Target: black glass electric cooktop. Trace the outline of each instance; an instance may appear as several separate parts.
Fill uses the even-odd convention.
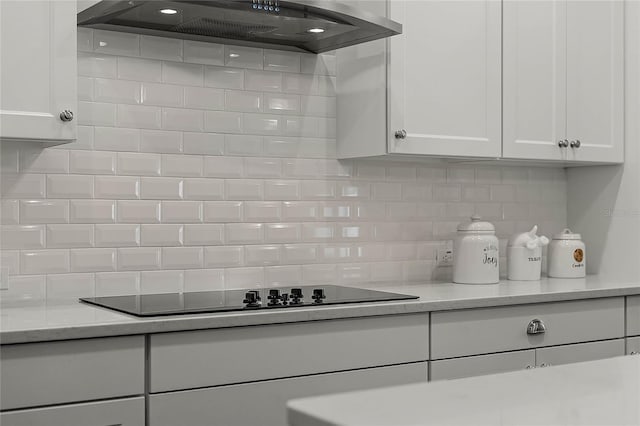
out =
[[[299,307],[319,307],[338,304],[391,301],[415,299],[419,297],[409,295],[364,289],[329,285],[315,286],[285,287],[262,289],[248,289],[179,293],[133,295],[86,298],[81,298],[80,301],[90,304],[141,317],[202,313],[238,311],[262,311],[270,309],[289,309]]]

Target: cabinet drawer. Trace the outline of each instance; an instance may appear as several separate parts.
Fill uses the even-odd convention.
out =
[[[432,359],[438,359],[530,348],[617,338],[624,337],[624,298],[607,298],[600,299],[501,307],[438,312],[433,313],[431,319],[431,355]],[[545,334],[528,335],[526,331],[528,323],[534,319],[541,319],[547,328]]]
[[[44,408],[21,410],[0,414],[0,424],[7,426],[144,426],[145,418],[144,397],[127,399],[58,406]]]
[[[626,298],[627,323],[626,324],[627,329],[625,334],[628,336],[635,336],[640,335],[640,296],[630,296]]]
[[[621,356],[625,355],[625,344],[624,339],[618,339],[606,341],[585,343],[555,347],[541,348],[536,350],[536,364],[541,367],[597,360]]]
[[[149,397],[149,426],[156,426],[247,426],[251,425],[270,426],[286,426],[286,402],[291,399],[340,392],[344,392],[427,381],[427,362],[410,364],[312,376],[277,380],[212,388],[153,395]]]
[[[427,313],[299,323],[160,334],[150,336],[150,380],[151,392],[159,392],[289,377],[312,374],[428,360],[429,323]]]
[[[626,353],[629,354],[634,354],[632,355],[640,354],[640,337],[631,337],[626,339]]]
[[[122,337],[25,344],[6,345],[0,346],[0,358],[2,365],[0,372],[0,391],[2,395],[0,406],[2,410],[58,404],[70,402],[94,400],[125,396],[140,395],[144,393],[144,336],[139,336]]]
[[[535,350],[520,351],[467,357],[435,361],[430,361],[430,381],[453,379],[522,370],[535,367]]]

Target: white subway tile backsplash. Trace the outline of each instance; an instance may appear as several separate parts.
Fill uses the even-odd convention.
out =
[[[94,180],[95,198],[102,199],[138,199],[140,196],[140,178],[129,176],[96,176]]]
[[[209,110],[221,110],[225,109],[225,91],[221,89],[215,89],[196,87],[184,87],[184,102],[186,107],[189,108]]]
[[[184,226],[184,245],[189,246],[198,246],[221,245],[224,243],[224,225],[220,224],[188,224]]]
[[[183,291],[184,273],[183,271],[145,271],[140,273],[140,293],[143,294],[170,293],[179,293]]]
[[[225,45],[224,55],[225,54],[224,66],[256,69],[263,69],[263,50],[258,48]]]
[[[232,222],[241,222],[242,220],[243,203],[239,201],[238,202],[232,201],[214,201],[212,202],[204,202],[204,222],[217,222],[221,223]]]
[[[162,175],[167,176],[195,177],[202,176],[203,170],[203,160],[201,156],[185,155],[162,155]]]
[[[0,203],[0,215],[1,223],[5,225],[19,224],[19,200],[2,200]]]
[[[264,268],[260,267],[249,267],[245,268],[231,268],[225,270],[225,288],[231,289],[254,288],[262,288],[264,285]]]
[[[162,63],[159,61],[138,58],[124,57],[117,57],[117,78],[124,80],[132,80],[143,81],[160,82],[162,79],[161,67]]]
[[[117,116],[116,123],[118,127],[126,127],[148,129],[161,129],[161,111],[159,107],[139,105],[127,105],[121,104],[117,106]]]
[[[227,134],[225,137],[225,154],[232,156],[257,156],[262,154],[263,144],[263,140],[262,136],[254,135],[237,135]],[[246,172],[250,172],[248,168]]]
[[[46,226],[46,242],[47,248],[68,248],[91,247],[94,245],[94,229],[92,225],[74,224],[52,224]]]
[[[238,69],[214,66],[207,66],[205,69],[205,75],[204,82],[205,86],[210,87],[233,89],[244,89],[244,69]]]
[[[224,269],[191,269],[184,271],[184,292],[196,292],[203,291],[220,290],[224,289]]]
[[[263,108],[262,93],[260,92],[255,92],[235,90],[226,90],[225,92],[224,105],[227,111],[250,112],[261,112]],[[209,108],[212,109],[220,109],[218,108]]]
[[[93,297],[95,294],[95,283],[93,274],[81,273],[73,274],[51,275],[46,277],[46,290],[47,300],[58,302],[76,302],[79,297]]]
[[[78,74],[82,76],[112,78],[116,78],[117,72],[117,57],[88,53],[79,53],[77,58]]]
[[[20,266],[22,274],[35,274],[64,273],[69,272],[69,250],[47,250],[25,251],[21,252]]]
[[[117,153],[117,174],[122,175],[160,176],[161,168],[161,156],[157,154],[135,153]]]
[[[495,223],[504,250],[508,235],[537,223],[547,235],[566,227],[566,173],[562,170],[521,167],[494,167],[402,161],[336,160],[336,61],[334,53],[315,55],[160,38],[80,28],[78,32],[78,141],[44,149],[32,144],[3,142],[1,149],[2,237],[1,261],[12,273],[12,290],[2,293],[2,299],[46,298],[68,300],[87,294],[109,295],[324,283],[335,282],[430,280],[435,275],[435,250],[454,237],[457,225],[474,212]]]
[[[132,200],[125,200],[117,202],[117,216],[118,222],[125,223],[160,223],[160,201]]]
[[[97,297],[138,294],[140,289],[140,277],[138,272],[101,272],[95,274],[95,293]]]
[[[153,248],[142,247],[138,248],[118,248],[118,271],[155,270],[160,268],[160,248]]]
[[[205,131],[209,132],[228,133],[241,133],[243,126],[243,117],[241,113],[224,111],[205,111],[204,116],[204,123]]]
[[[162,108],[162,129],[186,131],[199,132],[204,131],[204,112],[200,110],[195,110],[172,108]]]
[[[114,272],[116,268],[116,249],[108,248],[84,248],[82,249],[74,249],[70,250],[70,264],[72,272]]]
[[[184,194],[183,198],[187,200],[222,200],[224,197],[224,181],[217,179],[188,179],[190,178],[184,180],[184,185],[183,190]]]
[[[259,223],[239,223],[235,224],[225,224],[225,242],[228,244],[258,244],[264,241],[264,230],[263,232],[264,225]]]
[[[69,221],[69,200],[22,200],[20,203],[20,222],[24,224],[57,223],[65,223]]]
[[[163,269],[196,269],[203,268],[204,260],[204,252],[202,247],[164,247],[162,250],[162,265]]]
[[[95,125],[114,126],[116,122],[116,106],[108,103],[103,103],[79,101],[78,104],[78,123],[81,125]]]
[[[141,199],[171,199],[175,200],[182,199],[183,195],[183,180],[179,178],[161,178],[143,177],[141,180]]]
[[[46,175],[28,174],[20,174],[18,175],[3,175],[0,180],[2,198],[43,198],[45,195],[45,185]]]
[[[270,245],[266,246],[260,245],[245,246],[245,264],[251,266],[257,266],[276,265],[280,263],[280,247],[276,245]]]
[[[0,246],[2,250],[7,249],[33,249],[44,248],[45,240],[45,227],[40,225],[39,226],[27,225],[5,225],[0,228]]]
[[[182,87],[173,85],[150,83],[144,82],[141,87],[141,103],[153,106],[180,107],[184,105],[184,91]]]
[[[95,100],[99,102],[137,104],[141,103],[141,83],[133,81],[107,79],[97,78],[95,81]]]
[[[97,151],[71,151],[69,154],[69,165],[70,173],[79,174],[100,174],[107,175],[115,173],[116,159],[116,153]]]
[[[115,201],[105,200],[69,200],[69,223],[111,223],[115,221]]]
[[[162,67],[162,81],[166,83],[191,86],[204,86],[204,65],[173,62],[163,62]]]
[[[139,151],[140,135],[140,131],[137,129],[132,129],[109,127],[95,127],[94,138],[94,149],[106,151]]]
[[[94,80],[93,78],[78,76],[78,100],[83,101],[95,101],[94,94]]]
[[[219,44],[186,40],[184,42],[184,61],[188,63],[215,65],[224,65],[224,46]]]
[[[140,56],[145,58],[174,61],[182,61],[183,57],[183,41],[179,39],[174,39],[159,37],[148,36],[142,35],[140,38]]]
[[[196,201],[162,201],[162,222],[169,223],[195,223],[202,222],[203,218],[203,207],[202,202]]]
[[[242,246],[210,246],[204,248],[204,266],[207,268],[234,267],[241,266],[243,263],[243,255],[244,251]]]

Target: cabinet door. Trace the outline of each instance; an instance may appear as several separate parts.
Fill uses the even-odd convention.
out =
[[[569,148],[570,159],[577,161],[600,162],[622,162],[624,151],[624,18],[623,14],[624,2],[620,0],[605,0],[581,1],[572,0],[567,2],[567,136],[570,141],[580,140],[580,147]]]
[[[517,0],[503,2],[503,121],[504,125],[503,148],[503,157],[510,158],[556,160],[566,160],[569,153],[568,149],[559,147],[558,142],[566,138],[566,3],[562,1]]]
[[[596,360],[625,355],[625,343],[624,339],[617,339],[615,340],[603,341],[578,344],[554,347],[542,348],[536,350],[536,365],[542,367]]]
[[[640,335],[640,296],[636,295],[637,296],[630,296],[626,297],[626,336],[635,336]]]
[[[403,34],[390,38],[389,65],[389,104],[388,153],[446,156],[500,157],[501,150],[501,2],[496,0],[448,1],[416,0],[416,1],[390,1],[390,18],[403,24]],[[406,138],[395,138],[395,131],[406,129]]]
[[[636,355],[640,354],[640,337],[631,337],[626,339],[626,354],[631,355]]]
[[[0,424],[7,426],[141,426],[145,425],[145,418],[144,397],[79,404],[74,404],[0,413]]]
[[[521,370],[535,367],[535,350],[527,350],[521,351],[466,357],[434,361],[430,361],[430,381],[441,380],[454,379]]]
[[[76,138],[76,129],[75,120],[65,122],[61,120],[60,113],[65,110],[76,111],[77,100],[76,1],[36,1],[2,0],[0,4],[0,65],[0,138],[21,139],[72,140]]]
[[[427,366],[426,362],[417,363],[328,374],[250,383],[152,395],[149,399],[149,426],[201,426],[205,425],[218,426],[246,426],[250,425],[271,426],[283,426],[287,425],[286,414],[286,402],[291,399],[333,393],[368,389],[378,387],[399,385],[427,381]]]

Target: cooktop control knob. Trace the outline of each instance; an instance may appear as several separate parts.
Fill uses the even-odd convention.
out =
[[[269,294],[267,298],[269,299],[268,306],[273,306],[280,305],[282,300],[282,297],[279,289],[269,289]]]
[[[300,304],[302,303],[301,298],[302,300],[304,296],[301,288],[293,288],[292,287],[290,296],[291,300],[290,303],[293,304]]]
[[[281,300],[283,305],[288,305],[289,303],[289,295],[287,293],[283,293],[281,296]]]
[[[261,300],[259,291],[253,290],[255,291],[250,291],[246,292],[244,301],[242,302],[245,303],[247,307],[259,307],[261,303]]]
[[[315,303],[322,303],[323,299],[327,298],[326,297],[324,290],[325,289],[319,288],[315,289],[313,289],[313,292],[312,299],[314,299]]]

